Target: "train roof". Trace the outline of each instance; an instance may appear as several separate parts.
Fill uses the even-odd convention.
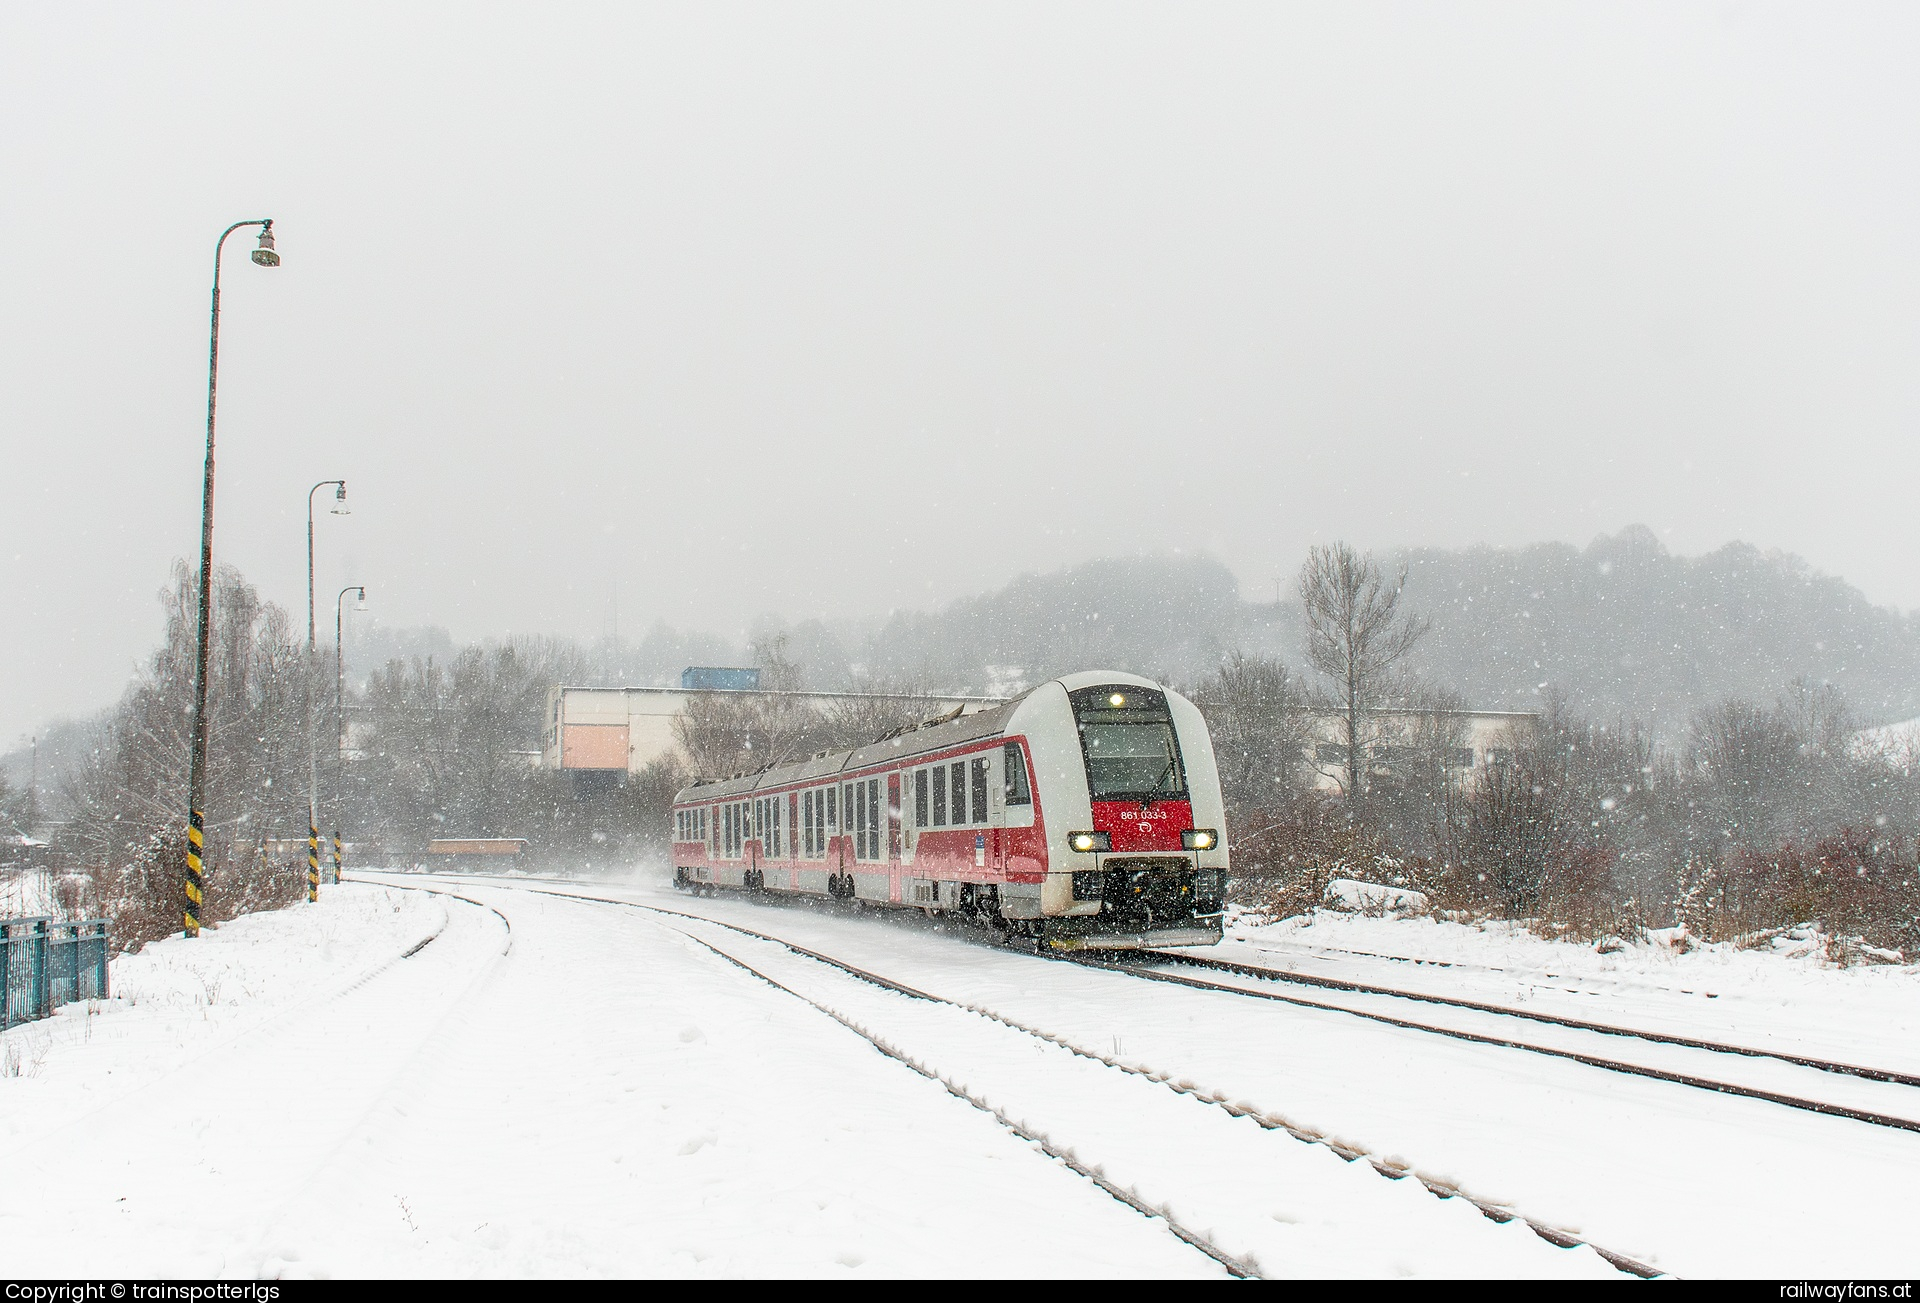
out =
[[[825,779],[893,761],[906,760],[1004,732],[1015,710],[1034,693],[1055,684],[1070,691],[1083,687],[1108,684],[1159,687],[1154,681],[1131,674],[1109,671],[1084,671],[1048,680],[999,705],[970,714],[944,716],[915,725],[848,751],[838,751],[770,766],[764,770],[690,785],[675,795],[675,804],[728,799],[788,785]]]
[[[1009,718],[1030,692],[983,711],[923,722],[850,750],[827,753],[802,760],[782,763],[757,772],[692,785],[677,794],[675,803],[727,799],[763,790],[860,771],[890,761],[910,758],[1004,732]]]

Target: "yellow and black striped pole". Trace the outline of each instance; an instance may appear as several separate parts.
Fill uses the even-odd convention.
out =
[[[190,813],[186,859],[184,923],[184,934],[188,937],[197,937],[200,927],[204,890],[203,847],[204,843],[203,831],[204,815],[199,809],[192,809]]]
[[[307,861],[307,878],[310,903],[317,902],[320,882],[319,865],[318,834],[317,827],[310,822]]]
[[[334,884],[339,885],[341,878],[343,844],[340,832],[337,828],[333,834],[332,846],[333,850],[333,858]]]

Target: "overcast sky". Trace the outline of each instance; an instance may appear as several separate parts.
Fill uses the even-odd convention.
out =
[[[758,615],[853,615],[930,605],[1096,555],[1185,548],[1215,554],[1260,595],[1318,539],[1367,545],[1577,542],[1642,521],[1684,553],[1738,539],[1797,552],[1891,606],[1918,607],[1920,10],[1911,4],[1124,4],[104,5],[0,4],[0,550],[11,621],[0,646],[0,746],[57,715],[110,703],[161,632],[155,590],[196,546],[212,243],[230,221],[272,216],[285,266],[265,272],[230,242],[224,296],[217,550],[290,610],[304,610],[304,494],[316,479],[348,478],[354,515],[320,520],[321,625],[341,584],[363,582],[384,622],[445,624],[460,638],[533,631],[599,636],[617,583],[624,631],[657,619],[734,633]]]

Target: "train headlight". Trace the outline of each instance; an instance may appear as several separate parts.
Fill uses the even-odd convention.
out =
[[[1216,849],[1219,840],[1217,831],[1212,829],[1190,829],[1182,833],[1182,849],[1201,851]]]
[[[1125,707],[1127,703],[1127,699],[1124,693],[1115,692],[1110,695],[1109,700],[1109,706],[1116,709]]]
[[[1105,832],[1070,832],[1067,839],[1070,849],[1076,852],[1085,853],[1111,851],[1111,836]]]

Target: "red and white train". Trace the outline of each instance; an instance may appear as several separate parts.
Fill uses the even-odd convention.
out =
[[[1227,867],[1222,795],[1207,725],[1192,702],[1146,679],[1112,672],[1084,672],[1049,681],[1000,706],[903,730],[856,749],[775,766],[759,773],[690,786],[677,794],[672,815],[677,886],[697,890],[718,887],[843,898],[883,905],[967,913],[1006,931],[1061,950],[1207,944],[1219,941]]]

